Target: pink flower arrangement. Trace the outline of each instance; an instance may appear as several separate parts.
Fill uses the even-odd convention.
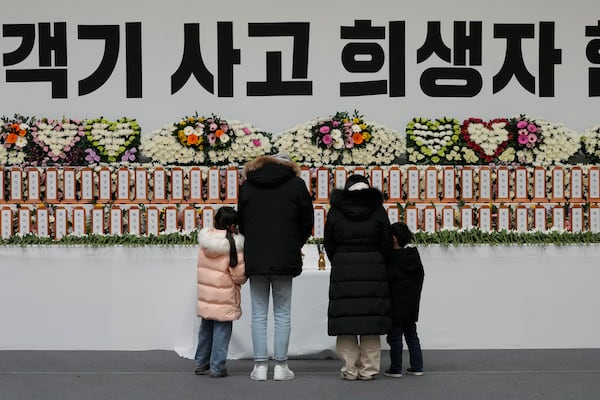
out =
[[[371,129],[364,121],[361,115],[360,116],[356,110],[351,117],[347,112],[338,112],[332,117],[321,121],[312,128],[312,142],[317,146],[324,149],[332,149],[340,151],[346,149],[351,149],[357,146],[361,147],[366,145],[371,139]]]

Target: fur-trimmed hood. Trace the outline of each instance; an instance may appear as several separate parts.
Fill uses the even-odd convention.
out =
[[[285,160],[271,156],[265,155],[256,158],[250,161],[244,166],[243,175],[249,182],[261,187],[276,187],[288,181],[294,177],[299,175],[300,169],[298,165],[294,162]]]
[[[230,245],[228,240],[226,237],[226,231],[213,228],[202,228],[198,234],[198,240],[199,244],[205,251],[206,255],[215,257],[229,254],[230,250]],[[233,234],[237,252],[243,251],[244,245],[244,236],[241,234]]]
[[[351,191],[339,189],[334,189],[331,194],[331,198],[330,202],[331,206],[336,208],[349,219],[354,220],[363,220],[367,218],[377,209],[383,205],[383,194],[378,190],[374,188],[369,188],[361,190]]]

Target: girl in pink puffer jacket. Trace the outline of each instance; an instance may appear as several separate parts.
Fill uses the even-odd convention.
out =
[[[233,321],[239,319],[242,313],[240,287],[246,280],[243,253],[244,238],[241,234],[237,233],[238,215],[236,210],[228,206],[223,206],[217,212],[214,219],[214,228],[202,228],[198,235],[199,244],[197,281],[198,285],[198,316],[202,318],[198,336],[198,344],[195,356],[196,364],[195,374],[200,375],[208,374],[214,378],[227,376],[227,370],[225,366],[232,329]]]

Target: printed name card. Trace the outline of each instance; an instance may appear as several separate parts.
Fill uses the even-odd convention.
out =
[[[215,167],[211,167],[208,171],[208,191],[207,202],[216,203],[220,202],[220,174],[219,170]]]
[[[519,232],[524,232],[528,231],[528,211],[526,207],[524,206],[517,206],[515,213],[515,229]]]
[[[321,167],[317,169],[317,183],[316,188],[317,190],[316,195],[315,202],[321,203],[324,202],[328,202],[329,198],[329,169],[327,168]]]
[[[160,224],[160,212],[157,207],[151,206],[146,209],[146,220],[147,224],[146,229],[146,233],[148,236],[151,235],[158,236],[159,232]]]
[[[388,174],[389,197],[388,201],[393,202],[400,202],[402,199],[402,173],[399,168],[394,166],[389,169]]]
[[[560,231],[565,229],[565,215],[564,208],[559,205],[555,205],[552,210],[553,222],[553,228]]]
[[[425,200],[433,201],[438,200],[438,170],[434,167],[427,167],[425,171]]]
[[[72,213],[73,211],[73,234],[77,236],[84,236],[86,233],[86,210],[82,207],[74,207]]]
[[[98,173],[99,180],[98,195],[98,203],[110,202],[112,193],[112,180],[111,171],[106,167],[102,167]]]
[[[313,236],[319,238],[324,237],[324,229],[326,213],[324,208],[321,206],[314,206],[314,215]]]
[[[162,203],[167,201],[166,193],[166,172],[162,167],[158,167],[154,170],[153,177],[153,202],[158,203]]]
[[[454,208],[450,206],[446,206],[442,208],[442,228],[445,229],[452,229],[455,227],[454,216]]]
[[[466,229],[466,230],[474,228],[473,227],[473,209],[469,206],[465,206],[460,209],[460,225],[462,229]]]
[[[587,201],[594,202],[600,201],[600,168],[593,166],[588,169],[588,197]]]
[[[164,209],[165,219],[165,231],[166,233],[170,233],[177,232],[178,230],[178,211],[176,207],[168,207]]]
[[[31,212],[28,207],[18,208],[18,231],[19,235],[27,235],[31,233]]]
[[[589,212],[588,220],[589,228],[588,228],[590,231],[595,233],[600,232],[600,206],[596,205],[590,205],[588,212]]]
[[[443,195],[442,202],[457,202],[456,193],[456,170],[452,167],[445,167],[443,170]]]
[[[535,167],[534,171],[533,184],[533,191],[534,191],[532,200],[538,202],[542,202],[547,200],[546,177],[546,169],[542,167]]]
[[[27,200],[28,203],[38,203],[41,201],[40,196],[40,186],[41,180],[40,171],[36,168],[28,168],[26,172],[27,172],[28,189]]]
[[[136,168],[134,178],[135,176],[135,193],[134,197],[137,202],[146,202],[148,198],[148,176],[146,168]]]
[[[67,235],[68,225],[68,214],[67,210],[63,207],[57,207],[54,211],[55,225],[54,234],[55,240],[59,240]]]
[[[197,217],[196,219],[197,214],[196,210],[194,207],[188,206],[183,211],[183,224],[182,228],[184,232],[191,232],[195,230],[197,225]]]
[[[0,230],[2,239],[7,239],[11,237],[13,232],[12,221],[13,211],[8,207],[3,207],[0,211]]]
[[[433,206],[426,206],[423,211],[423,218],[424,230],[427,232],[435,232],[436,230],[436,208]]]
[[[470,167],[463,167],[460,172],[461,178],[460,176],[461,186],[461,196],[462,200],[467,201],[472,201],[475,199],[474,192],[474,173],[473,175],[474,170]]]
[[[372,187],[377,189],[383,193],[385,192],[384,187],[384,178],[383,171],[381,167],[373,167],[370,172],[370,179],[371,185]]]
[[[394,223],[399,222],[400,216],[398,207],[394,205],[392,205],[387,208],[387,212],[389,221],[393,224]]]
[[[508,206],[499,206],[498,209],[497,215],[498,219],[497,228],[499,231],[504,230],[508,231],[509,229],[510,231],[510,210]]]
[[[234,167],[231,167],[226,170],[226,182],[225,203],[237,203],[239,183],[239,173],[238,169]]]
[[[202,170],[198,167],[191,167],[188,173],[190,192],[190,202],[195,203],[200,203],[203,201],[202,194]]]
[[[482,202],[491,201],[492,197],[491,182],[492,182],[491,175],[491,169],[488,167],[479,167],[479,175],[478,179],[479,187],[479,192],[478,201]]]
[[[5,198],[4,192],[5,184],[4,170],[1,166],[0,168],[0,188],[2,188],[0,191],[0,202],[4,203],[6,199]]]
[[[94,207],[91,211],[91,223],[92,233],[98,235],[103,235],[105,230],[104,217],[104,207]]]
[[[335,171],[334,172],[334,187],[337,189],[343,189],[345,185],[347,177],[347,172],[345,168],[343,167],[336,167]]]
[[[517,167],[515,170],[515,200],[520,201],[528,201],[528,173],[526,167]]]
[[[76,172],[74,168],[67,167],[63,171],[63,201],[68,203],[69,202],[76,202]]]
[[[571,202],[580,202],[584,201],[583,196],[583,173],[580,167],[575,166],[571,168],[570,175],[570,188],[569,197]]]
[[[571,223],[570,230],[573,232],[582,232],[583,230],[583,209],[580,205],[576,205],[571,207],[570,212],[570,219]]]
[[[90,167],[86,167],[81,169],[80,173],[81,185],[81,193],[80,198],[82,202],[88,203],[93,201],[94,197],[94,172]]]
[[[46,202],[51,203],[55,203],[59,201],[58,196],[58,172],[56,168],[52,167],[46,169],[45,174],[45,183],[46,189],[45,196]],[[1,184],[0,187],[4,187]]]
[[[538,206],[534,208],[534,229],[541,232],[545,232],[547,228],[546,213],[546,208],[542,206]]]
[[[551,201],[556,202],[560,202],[565,200],[564,194],[565,174],[563,167],[554,167],[552,171],[552,192]]]
[[[497,195],[496,199],[499,201],[510,201],[510,172],[507,167],[499,167],[497,170],[496,182],[497,184]]]
[[[204,207],[202,210],[202,228],[208,228],[213,227],[214,223],[214,214],[215,212],[212,207]]]
[[[366,176],[366,169],[363,167],[357,166],[352,170],[352,174],[357,175]]]
[[[123,222],[123,213],[120,207],[112,207],[110,210],[109,227],[109,231],[111,235],[122,235],[123,231],[122,232]]]
[[[117,172],[117,191],[116,202],[130,202],[130,176],[128,168],[119,168]]]
[[[10,201],[15,202],[22,201],[23,197],[23,174],[21,169],[17,168],[12,168],[10,171]]]
[[[45,238],[49,237],[50,230],[49,221],[49,210],[46,208],[38,208],[36,211],[37,232],[37,236]]]
[[[306,166],[302,166],[300,170],[300,174],[299,175],[301,179],[303,179],[310,194],[312,192],[311,175],[310,169]]]
[[[132,207],[127,210],[128,218],[128,230],[129,234],[136,235],[141,235],[141,213],[139,207]]]
[[[170,198],[171,202],[179,202],[183,201],[184,197],[184,173],[181,167],[175,167],[171,169],[171,196]]]
[[[420,201],[420,189],[419,170],[415,167],[409,167],[407,170],[407,201]]]
[[[487,232],[491,231],[492,225],[491,214],[491,210],[489,207],[483,206],[479,208],[479,229],[482,231]]]
[[[407,206],[405,209],[405,222],[412,232],[416,232],[418,229],[418,209],[414,206]]]

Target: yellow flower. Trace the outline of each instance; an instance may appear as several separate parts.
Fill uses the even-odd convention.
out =
[[[365,141],[369,141],[371,137],[370,133],[366,131],[365,130],[362,134]]]
[[[353,118],[353,122],[354,124],[358,124],[360,121],[360,119],[358,118]]]
[[[365,123],[361,123],[363,124],[360,124],[361,129],[364,130],[368,127],[367,126]]]

